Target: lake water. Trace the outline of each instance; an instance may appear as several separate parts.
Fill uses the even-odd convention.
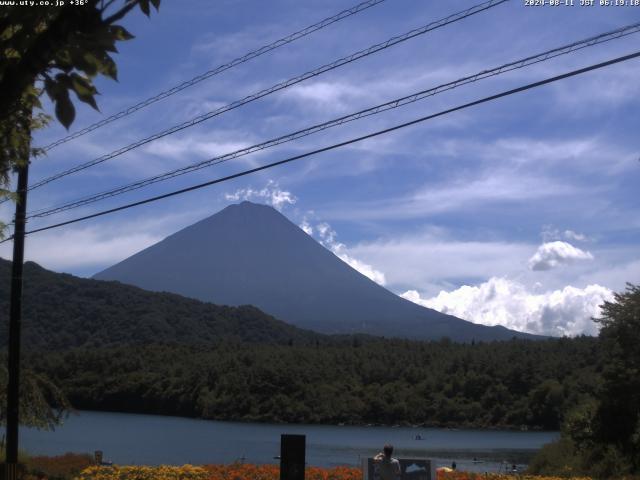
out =
[[[486,430],[335,426],[261,424],[211,421],[176,417],[82,411],[71,416],[53,432],[22,429],[20,435],[20,447],[32,454],[58,455],[67,452],[90,452],[103,450],[104,458],[117,464],[186,464],[228,463],[238,461],[261,464],[278,463],[281,433],[306,434],[307,464],[316,466],[359,465],[360,458],[375,455],[386,442],[395,445],[397,456],[434,458],[438,466],[450,466],[454,460],[460,469],[478,471],[499,471],[505,468],[505,462],[523,467],[538,448],[558,437],[558,432],[525,432]]]

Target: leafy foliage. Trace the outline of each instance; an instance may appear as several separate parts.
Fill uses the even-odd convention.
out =
[[[71,407],[66,397],[56,385],[44,375],[26,369],[21,372],[21,379],[19,396],[20,410],[20,424],[41,429],[52,429],[61,422]],[[0,385],[4,388],[0,389],[0,424],[6,424],[6,391],[7,379],[6,358],[0,357]]]
[[[111,13],[109,9],[116,1],[87,0],[86,4],[77,8],[27,8],[19,6],[8,6],[0,9],[0,55],[3,59],[0,65],[0,181],[6,187],[11,169],[40,151],[30,149],[31,131],[44,125],[49,117],[43,114],[33,115],[34,109],[42,109],[39,98],[43,88],[55,106],[55,116],[67,129],[75,119],[75,108],[70,96],[71,91],[81,101],[97,109],[95,98],[98,92],[92,82],[98,74],[117,80],[117,68],[111,54],[117,52],[116,43],[133,38],[123,27],[115,24],[137,5],[146,15],[150,14],[150,3],[158,10],[160,0],[123,0],[122,6]]]
[[[606,352],[603,388],[599,395],[600,405],[594,417],[593,427],[596,444],[608,446],[618,451],[625,465],[634,473],[640,473],[640,286],[629,284],[625,292],[616,294],[613,302],[605,302],[602,308],[602,316],[596,320],[601,326],[600,336]]]
[[[563,437],[558,440],[542,447],[529,464],[526,472],[535,475],[554,475],[564,477],[570,477],[582,474],[582,467],[581,463],[577,457],[577,452],[574,442],[569,438]]]
[[[586,398],[565,417],[561,442],[548,446],[533,463],[545,466],[538,471],[566,471],[569,466],[572,472],[603,478],[619,477],[640,474],[640,287],[629,284],[625,292],[616,294],[613,302],[604,302],[601,317],[594,320],[601,325],[600,342],[602,369],[602,384],[594,393],[593,398]]]

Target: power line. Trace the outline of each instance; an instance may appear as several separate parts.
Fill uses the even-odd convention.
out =
[[[275,167],[301,159],[395,131],[442,116],[458,111],[528,90],[591,71],[640,57],[640,51],[631,54],[619,57],[613,59],[525,85],[445,110],[365,135],[278,161],[189,187],[103,211],[29,231],[25,234],[31,234],[56,228],[113,213],[185,193]],[[4,243],[14,237],[10,237],[0,243]]]
[[[93,131],[121,118],[125,117],[154,103],[177,93],[225,71],[311,34],[341,20],[361,12],[387,0],[368,0],[333,15],[305,28],[252,51],[225,64],[220,65],[215,68],[151,97],[69,135],[55,141],[43,148],[47,151]]]
[[[379,43],[308,72],[285,81],[214,110],[177,125],[97,158],[46,178],[32,185],[29,190],[35,189],[66,176],[76,173],[116,157],[134,149],[156,140],[193,126],[246,104],[306,80],[373,54],[410,39],[466,18],[511,0],[490,0],[421,27],[391,38],[384,42]]]
[[[640,31],[640,23],[636,23],[531,56],[490,69],[450,82],[350,114],[254,145],[160,174],[119,187],[66,203],[57,207],[30,212],[27,218],[44,217],[72,209],[141,188],[185,174],[225,162],[243,156],[304,137],[330,128],[406,105],[470,83],[535,64],[582,49],[623,37]]]

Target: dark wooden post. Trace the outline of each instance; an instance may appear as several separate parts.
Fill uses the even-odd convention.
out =
[[[280,476],[280,480],[304,480],[305,476],[306,435],[291,435],[283,434],[281,437]]]
[[[13,252],[10,309],[8,351],[7,417],[6,434],[6,480],[16,480],[18,475],[17,469],[18,455],[19,396],[20,374],[20,344],[22,300],[25,224],[28,180],[28,161],[22,166],[18,167],[17,199],[14,223]]]

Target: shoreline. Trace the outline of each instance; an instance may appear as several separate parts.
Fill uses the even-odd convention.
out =
[[[150,412],[130,411],[103,409],[75,409],[70,411],[68,416],[80,414],[84,412],[91,413],[109,413],[125,415],[137,415],[204,421],[240,424],[252,424],[282,426],[287,425],[319,427],[344,427],[371,428],[401,428],[424,429],[433,429],[455,431],[490,431],[495,432],[502,431],[506,432],[541,433],[559,433],[559,430],[547,430],[523,425],[519,426],[498,425],[486,426],[478,426],[474,424],[451,424],[425,423],[421,424],[401,423],[394,424],[345,422],[333,423],[296,423],[273,420],[222,418],[210,418]]]

